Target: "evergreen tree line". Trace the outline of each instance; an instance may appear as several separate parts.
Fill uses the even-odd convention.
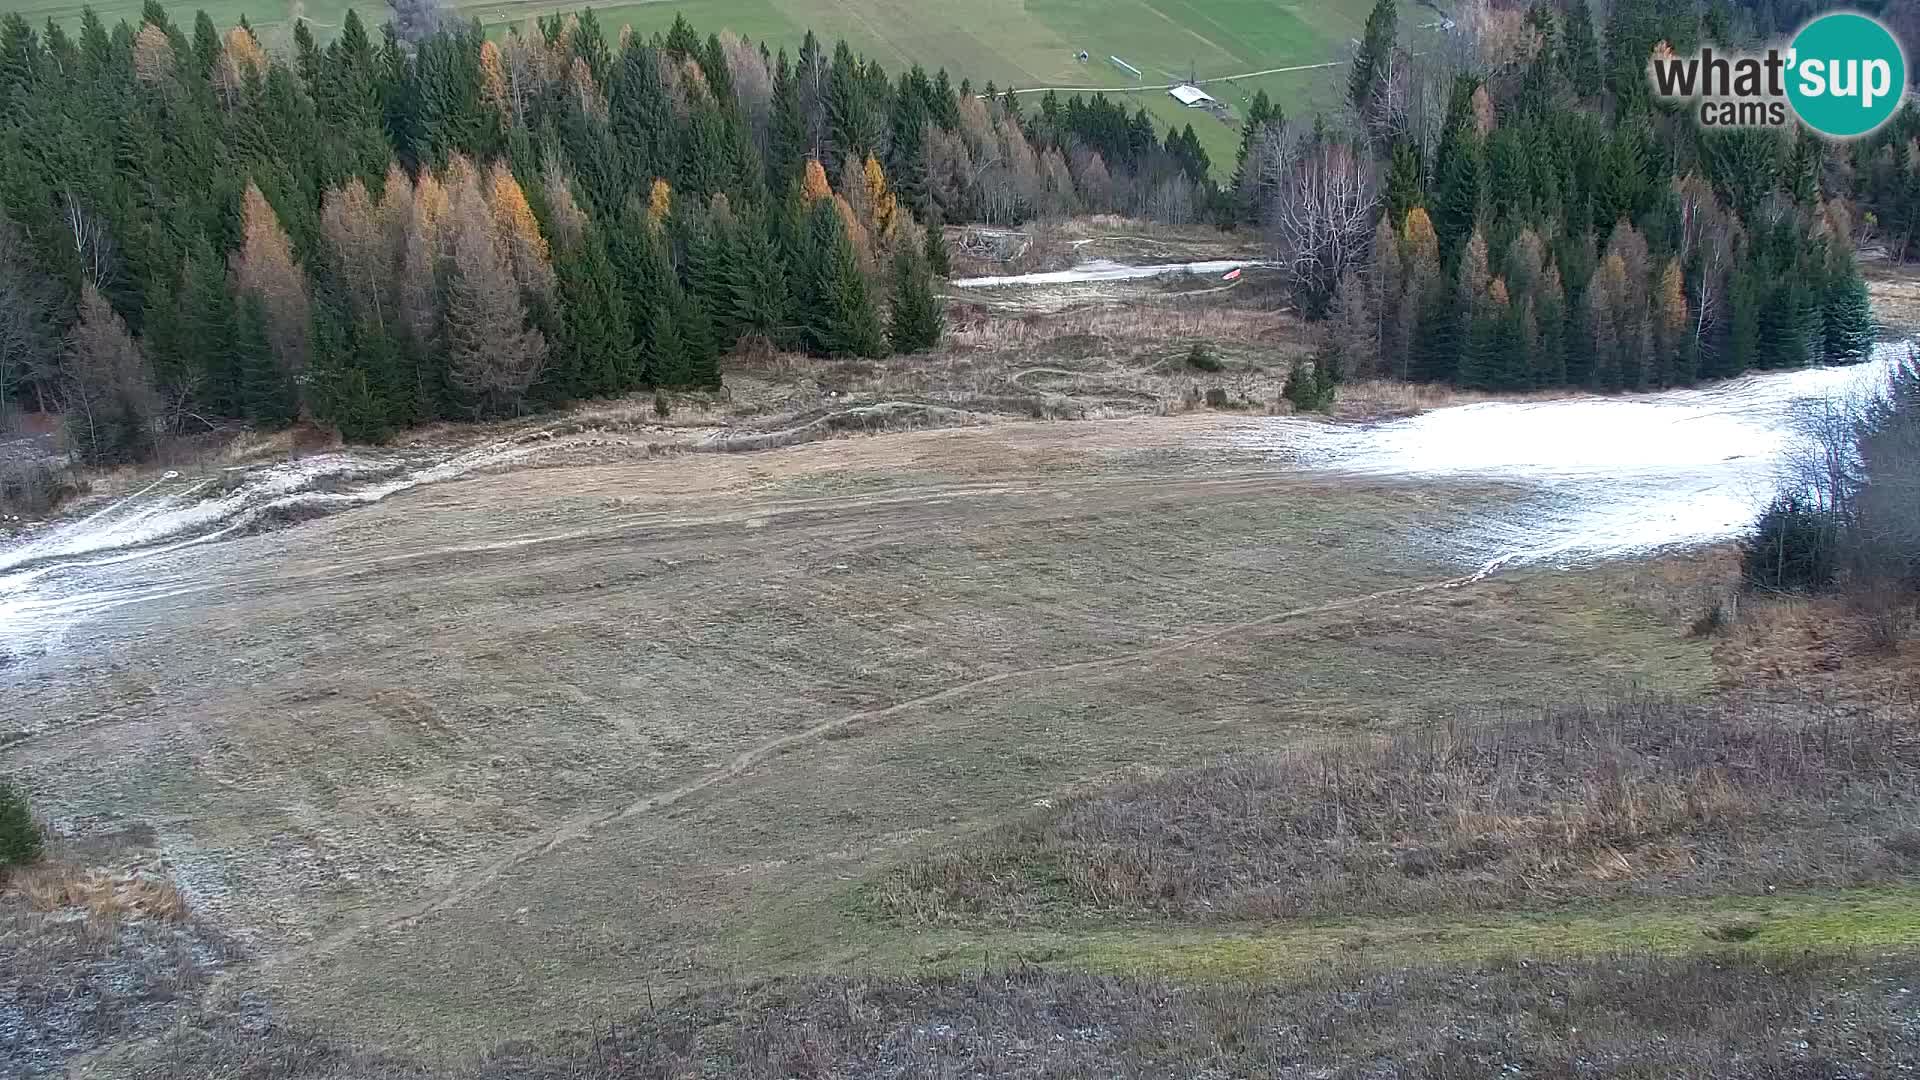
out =
[[[97,462],[139,458],[162,433],[207,430],[234,419],[272,425],[307,416],[367,439],[424,419],[505,415],[581,397],[649,388],[718,387],[720,356],[749,340],[826,355],[876,356],[931,348],[943,330],[932,278],[947,271],[941,232],[911,209],[926,202],[890,182],[874,114],[847,104],[891,88],[876,65],[818,59],[816,96],[801,93],[802,69],[734,39],[700,38],[682,21],[669,34],[607,42],[590,13],[552,19],[493,43],[474,24],[385,30],[377,43],[353,13],[324,48],[297,22],[289,57],[271,56],[245,22],[222,33],[202,11],[189,32],[149,2],[139,26],[105,27],[89,10],[72,36],[52,21],[39,33],[15,13],[0,20],[0,408],[54,409],[68,416],[80,456]],[[900,84],[926,117],[958,113],[958,95],[915,73]],[[837,190],[821,161],[839,161]],[[758,76],[766,94],[738,92]]]
[[[1753,370],[1860,359],[1870,351],[1875,329],[1853,252],[1862,235],[1910,246],[1920,196],[1918,123],[1911,109],[1873,139],[1842,145],[1779,130],[1703,130],[1686,107],[1649,97],[1645,60],[1662,43],[1683,53],[1705,41],[1744,47],[1759,32],[1750,12],[1727,7],[1616,0],[1602,28],[1582,0],[1489,10],[1446,49],[1415,57],[1396,42],[1396,0],[1378,0],[1355,57],[1344,116],[1295,125],[1262,97],[1249,109],[1229,202],[1240,224],[1268,230],[1279,258],[1291,271],[1298,307],[1325,326],[1325,360],[1343,370],[1497,390],[1573,385],[1609,390],[1666,387]]]

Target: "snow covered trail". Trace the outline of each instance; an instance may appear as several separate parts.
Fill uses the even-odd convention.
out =
[[[1510,516],[1485,521],[1483,536],[1453,538],[1453,543],[1487,557],[1486,572],[1514,563],[1619,557],[1724,540],[1743,533],[1775,492],[1780,469],[1799,439],[1795,415],[1814,403],[1856,399],[1882,392],[1893,363],[1912,355],[1910,344],[1884,345],[1868,363],[1754,375],[1705,388],[1615,397],[1586,396],[1539,402],[1493,402],[1446,408],[1379,425],[1342,426],[1288,418],[1255,419],[1228,437],[1231,445],[1280,451],[1308,468],[1336,473],[1419,478],[1484,478],[1529,483],[1538,493]]]
[[[288,462],[229,472],[229,478],[188,478],[171,471],[143,487],[72,520],[56,522],[0,549],[0,665],[13,653],[41,652],[57,642],[72,623],[92,613],[184,592],[198,549],[223,539],[378,502],[412,488],[512,462],[533,452],[533,446],[497,442],[457,453],[352,451],[322,454]]]

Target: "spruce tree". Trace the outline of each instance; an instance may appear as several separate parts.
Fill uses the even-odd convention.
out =
[[[886,354],[882,331],[855,249],[831,200],[820,200],[812,210],[811,227],[813,256],[812,281],[809,291],[808,332],[811,348],[824,355],[876,358]]]
[[[1327,412],[1335,401],[1339,376],[1336,364],[1330,351],[1322,349],[1311,361],[1294,360],[1283,386],[1282,395],[1294,408],[1296,412]]]
[[[181,335],[180,310],[175,291],[165,279],[157,279],[145,288],[146,307],[142,317],[141,343],[151,367],[155,384],[166,398],[178,401],[187,399],[189,390],[199,381],[198,365],[193,361],[199,345],[187,343]],[[6,400],[8,387],[0,384],[0,404]],[[0,310],[0,319],[8,318],[12,313]],[[0,360],[12,360],[4,352],[0,352]]]
[[[1397,10],[1395,0],[1377,0],[1366,21],[1364,33],[1349,76],[1348,100],[1362,124],[1367,123],[1380,80],[1384,78],[1395,46],[1397,30]]]
[[[1760,306],[1758,325],[1758,345],[1757,366],[1769,370],[1796,368],[1806,364],[1816,341],[1825,344],[1816,325],[1817,309],[1811,288],[1796,275],[1775,282],[1764,290],[1765,300]]]
[[[929,271],[935,276],[943,279],[951,277],[951,262],[941,223],[936,219],[927,223],[924,250]]]
[[[612,142],[623,159],[620,170],[628,184],[642,188],[657,178],[671,176],[678,167],[680,126],[674,116],[670,95],[659,74],[660,56],[636,37],[623,49],[609,98],[609,126]],[[603,216],[612,213],[614,206],[600,207]]]
[[[723,352],[731,349],[742,333],[734,318],[735,297],[733,287],[739,276],[740,246],[740,226],[729,216],[709,214],[686,234],[686,287],[690,295],[709,316],[716,345]]]
[[[187,353],[200,364],[194,406],[209,416],[236,416],[242,414],[241,368],[233,345],[234,321],[233,301],[227,289],[225,268],[206,236],[198,236],[183,263],[178,301],[178,336],[182,344],[191,343]]]
[[[1844,363],[1863,359],[1871,353],[1875,335],[1875,327],[1867,288],[1851,261],[1847,260],[1838,267],[1828,285],[1822,306],[1822,317],[1825,358],[1829,363]]]
[[[679,334],[684,374],[680,382],[672,384],[680,388],[718,389],[722,383],[719,363],[721,352],[711,314],[703,301],[683,290],[680,295],[680,306],[675,315],[675,326]]]
[[[1471,310],[1461,316],[1465,331],[1456,381],[1460,385],[1475,390],[1495,390],[1503,387],[1505,362],[1504,345],[1501,323],[1504,312],[1495,311],[1487,303],[1473,303]]]
[[[34,820],[26,795],[23,790],[10,780],[0,777],[0,872],[10,866],[23,866],[37,861],[43,853],[44,845],[43,835],[39,823]]]
[[[799,90],[784,49],[778,54],[770,111],[766,162],[768,186],[773,191],[782,191],[799,176],[808,152],[807,124],[802,108]]]
[[[220,35],[211,18],[204,10],[196,11],[193,44],[193,61],[199,77],[203,81],[210,78],[224,50]]]
[[[894,353],[913,353],[933,348],[939,344],[944,328],[944,316],[941,305],[934,293],[931,274],[924,258],[910,245],[902,245],[895,253],[892,270],[892,291],[888,337]]]
[[[641,327],[640,336],[645,340],[645,385],[660,388],[677,388],[687,386],[691,377],[691,369],[680,334],[675,307],[665,298],[654,302],[636,322]]]
[[[309,396],[315,419],[332,424],[344,439],[355,442],[378,441],[389,434],[387,407],[365,369],[356,360],[356,344],[351,326],[352,321],[343,306],[321,297],[314,303]]]
[[[1262,130],[1271,123],[1279,122],[1280,117],[1264,89],[1256,91],[1243,120],[1239,145],[1236,153],[1235,168],[1231,183],[1235,191],[1244,191],[1249,178],[1245,175],[1246,162]]]
[[[1417,335],[1413,349],[1415,373],[1423,382],[1452,383],[1458,377],[1462,346],[1462,316],[1452,289],[1438,288],[1430,291],[1417,310]]]
[[[1436,155],[1435,188],[1431,206],[1434,229],[1438,238],[1442,262],[1451,272],[1462,246],[1477,224],[1486,193],[1484,149],[1476,128],[1473,99],[1480,88],[1478,80],[1467,75],[1456,79],[1449,104],[1448,117]]]
[[[766,228],[757,223],[743,225],[740,234],[740,251],[732,264],[730,277],[726,284],[730,309],[729,320],[741,335],[760,338],[777,345],[791,345],[791,302],[787,286],[789,269]]]
[[[1607,88],[1612,94],[1617,108],[1623,112],[1634,112],[1646,109],[1652,96],[1646,73],[1647,62],[1661,33],[1655,5],[1660,0],[1613,0],[1607,30],[1606,53]]]
[[[1702,375],[1708,378],[1725,378],[1759,366],[1760,360],[1760,310],[1763,293],[1756,268],[1742,264],[1733,272],[1729,292],[1729,327],[1724,348],[1708,356],[1702,367]]]
[[[233,366],[238,378],[238,414],[255,423],[271,427],[283,426],[292,420],[294,411],[292,390],[276,357],[270,340],[267,310],[258,293],[245,293],[238,300],[231,343]]]
[[[886,165],[886,173],[897,196],[917,215],[926,215],[928,205],[925,148],[925,132],[930,121],[924,92],[925,74],[917,65],[908,74],[902,74],[895,97],[891,137]]]
[[[1534,312],[1537,334],[1529,380],[1533,387],[1554,387],[1568,383],[1567,339],[1568,335],[1566,299],[1557,267],[1550,266],[1535,290]]]
[[[1386,210],[1390,224],[1396,228],[1405,218],[1408,211],[1424,202],[1423,185],[1419,151],[1409,139],[1395,139],[1392,145],[1385,192]]]
[[[1602,69],[1596,33],[1588,0],[1571,0],[1567,7],[1565,33],[1566,44],[1564,52],[1567,76],[1575,92],[1581,96],[1589,98],[1599,93],[1602,87]]]
[[[599,229],[588,222],[577,243],[562,249],[555,262],[565,332],[551,355],[549,379],[556,397],[611,396],[636,388],[641,382],[630,312]]]
[[[845,40],[837,42],[827,80],[825,100],[831,161],[850,156],[861,161],[877,147],[880,134],[879,120],[866,90],[859,65]]]

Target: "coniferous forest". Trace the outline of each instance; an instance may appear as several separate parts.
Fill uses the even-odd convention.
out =
[[[59,411],[82,461],[138,460],[161,435],[309,418],[366,440],[427,420],[508,416],[596,395],[720,386],[722,357],[745,346],[868,358],[933,348],[943,330],[933,277],[946,272],[942,222],[1010,224],[1096,211],[1256,232],[1268,241],[1301,313],[1324,328],[1319,368],[1501,390],[1569,385],[1634,390],[1865,355],[1874,329],[1852,253],[1868,237],[1903,259],[1920,246],[1920,123],[1909,109],[1875,136],[1844,145],[1782,131],[1703,132],[1685,109],[1650,99],[1643,67],[1653,49],[1751,43],[1778,32],[1774,6],[1616,0],[1602,25],[1582,1],[1482,5],[1436,48],[1409,49],[1394,0],[1379,0],[1354,58],[1343,112],[1295,118],[1261,94],[1247,111],[1232,178],[1222,185],[1192,128],[1159,134],[1149,116],[1102,96],[1026,96],[915,67],[899,73],[808,36],[795,53],[677,23],[651,38],[601,25],[591,11],[548,18],[498,38],[410,3],[375,30],[353,13],[325,44],[296,22],[290,46],[269,51],[250,27],[181,22],[150,0],[138,26],[0,21],[0,407]]]
[[[1396,0],[1377,0],[1351,67],[1345,123],[1295,124],[1261,100],[1248,116],[1232,197],[1243,219],[1268,228],[1304,313],[1327,320],[1320,361],[1340,371],[1500,390],[1566,386],[1639,391],[1810,363],[1855,361],[1869,353],[1875,330],[1854,253],[1861,240],[1884,244],[1902,262],[1912,252],[1920,179],[1920,124],[1909,107],[1874,136],[1847,143],[1822,140],[1802,130],[1715,130],[1698,125],[1689,103],[1656,101],[1646,75],[1647,58],[1661,48],[1686,53],[1704,43],[1753,48],[1791,32],[1805,13],[1778,5],[1615,0],[1601,22],[1583,1],[1468,7],[1458,33],[1418,56],[1396,45]]]

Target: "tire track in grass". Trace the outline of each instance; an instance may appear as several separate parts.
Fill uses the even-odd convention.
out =
[[[1164,643],[1100,658],[1000,672],[967,680],[934,692],[885,706],[852,712],[768,741],[737,754],[722,767],[685,784],[628,803],[586,811],[513,845],[500,859],[464,876],[460,884],[423,902],[328,935],[307,946],[268,959],[260,969],[270,969],[291,960],[321,958],[332,955],[369,932],[409,930],[427,918],[471,900],[515,868],[575,840],[588,839],[600,827],[670,807],[743,775],[778,757],[856,725],[882,721],[919,708],[949,702],[986,688],[1037,677],[1075,677],[1169,657],[1225,638],[1276,625],[1460,587],[1484,579],[1491,567],[1470,575],[1388,589],[1222,625]]]

